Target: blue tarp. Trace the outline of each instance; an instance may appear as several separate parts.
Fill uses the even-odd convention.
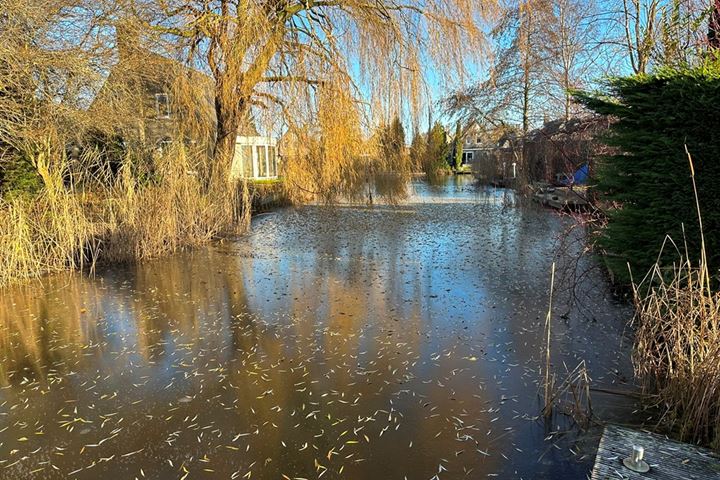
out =
[[[564,186],[577,185],[584,185],[588,181],[589,173],[589,167],[587,163],[585,163],[571,176],[567,174],[557,174],[557,184]]]
[[[574,173],[573,184],[578,185],[582,185],[586,183],[588,179],[589,175],[589,164],[585,163]]]

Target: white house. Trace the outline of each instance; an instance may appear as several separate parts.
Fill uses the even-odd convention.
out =
[[[274,137],[258,136],[236,136],[236,146],[230,174],[232,178],[263,179],[274,179],[278,177],[278,164],[277,141]]]

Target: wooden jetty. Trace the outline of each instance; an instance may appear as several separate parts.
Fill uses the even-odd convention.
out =
[[[589,203],[585,198],[586,192],[586,187],[557,187],[546,184],[537,184],[533,186],[534,192],[532,199],[543,205],[558,209],[580,209],[588,207]]]
[[[620,479],[632,480],[647,479],[672,480],[670,479],[693,480],[720,479],[720,457],[709,450],[667,439],[663,436],[629,429],[614,425],[607,425],[604,430],[591,476],[591,480]],[[634,445],[644,447],[644,460],[651,466],[648,473],[636,473],[623,465],[623,459],[631,455]]]

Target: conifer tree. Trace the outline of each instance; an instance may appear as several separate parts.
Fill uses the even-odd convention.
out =
[[[656,260],[666,235],[670,236],[683,255],[686,241],[691,261],[698,262],[700,247],[700,235],[686,146],[693,160],[710,266],[716,275],[720,262],[720,190],[720,118],[717,114],[717,106],[720,102],[720,60],[708,60],[702,67],[680,69],[662,68],[650,75],[638,75],[612,79],[605,94],[578,94],[577,98],[596,112],[617,118],[606,141],[617,149],[617,153],[602,160],[598,173],[598,191],[607,199],[620,207],[609,211],[609,221],[599,240],[600,245],[609,252],[610,267],[622,281],[629,281],[627,262],[636,277],[645,273]],[[678,252],[668,247],[660,261],[666,267],[678,258]]]

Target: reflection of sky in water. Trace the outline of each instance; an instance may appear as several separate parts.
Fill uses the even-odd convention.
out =
[[[0,446],[0,478],[93,478],[116,475],[133,478],[171,478],[244,478],[316,477],[327,467],[325,478],[475,478],[497,473],[501,478],[578,478],[587,471],[587,462],[574,462],[563,444],[559,450],[543,440],[547,432],[531,418],[538,414],[537,388],[550,267],[555,243],[566,222],[547,210],[513,208],[513,199],[501,190],[476,190],[466,179],[452,177],[436,187],[416,182],[409,202],[395,206],[298,207],[254,218],[252,235],[168,258],[102,272],[93,280],[70,275],[48,278],[43,285],[9,290],[0,303],[0,375],[7,386],[0,390],[0,429],[4,429],[4,444]],[[553,352],[556,369],[587,359],[594,379],[601,384],[617,383],[616,368],[628,374],[628,361],[620,345],[622,322],[628,311],[611,301],[602,277],[593,274],[585,281],[594,318],[572,311],[566,319],[554,319]]]

